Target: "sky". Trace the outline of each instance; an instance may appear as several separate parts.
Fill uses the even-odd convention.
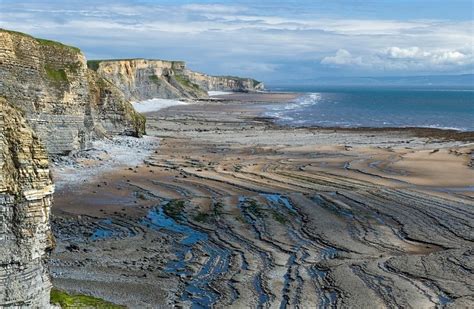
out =
[[[0,28],[25,32],[37,37],[56,40],[81,48],[88,59],[133,58],[153,58],[186,61],[189,68],[210,74],[248,76],[270,83],[293,83],[329,77],[474,74],[474,0],[308,0],[270,1],[266,0],[202,1],[167,0],[159,1],[89,1],[42,1],[0,0]]]

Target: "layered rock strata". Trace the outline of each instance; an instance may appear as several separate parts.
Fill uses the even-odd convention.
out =
[[[87,68],[86,59],[79,49],[56,42],[47,40],[37,39],[25,34],[0,29],[0,96],[5,97],[13,105],[23,111],[30,125],[44,142],[49,152],[53,154],[62,154],[85,148],[93,137],[97,134],[122,134],[141,135],[144,131],[144,118],[136,112],[120,91],[112,84],[104,80]]]
[[[8,104],[4,99],[0,97],[0,164],[1,168],[0,179],[0,307],[16,307],[45,308],[49,307],[49,296],[51,284],[46,265],[46,259],[53,246],[53,238],[50,228],[49,219],[52,196],[54,189],[50,176],[46,149],[40,144],[38,138],[29,127],[20,112]]]
[[[127,99],[134,101],[138,101],[156,98],[174,99],[179,98],[207,98],[207,91],[219,90],[222,91],[242,91],[246,92],[251,91],[263,90],[263,84],[253,79],[233,77],[217,77],[195,72],[187,69],[185,63],[180,61],[146,60],[148,59],[128,59],[124,60],[96,60],[88,61],[89,68],[96,71],[99,75],[110,81],[124,92]]]

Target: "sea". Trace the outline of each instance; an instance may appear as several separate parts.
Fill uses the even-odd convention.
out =
[[[457,88],[453,87],[445,88],[427,88],[399,87],[395,88],[383,87],[274,87],[271,91],[294,92],[302,94],[295,100],[282,104],[270,104],[266,106],[265,116],[275,117],[278,124],[294,126],[349,127],[421,127],[447,129],[452,129],[462,131],[474,131],[474,88]]]

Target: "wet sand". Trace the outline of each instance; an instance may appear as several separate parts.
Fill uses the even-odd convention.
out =
[[[240,95],[223,96],[208,102],[173,107],[148,115],[148,134],[160,138],[160,145],[143,164],[120,167],[92,178],[89,183],[61,189],[56,193],[53,224],[58,244],[51,263],[54,285],[69,291],[88,294],[135,308],[182,306],[187,307],[192,305],[241,308],[252,307],[350,307],[354,308],[393,307],[470,307],[474,304],[473,253],[474,198],[473,135],[427,129],[384,129],[292,128],[276,126],[268,119],[260,117],[261,103],[288,100],[288,95]]]

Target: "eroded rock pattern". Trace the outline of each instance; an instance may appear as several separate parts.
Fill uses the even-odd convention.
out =
[[[29,127],[19,111],[9,105],[4,99],[0,98],[0,164],[1,168],[0,179],[0,307],[6,306],[33,307],[45,308],[49,306],[49,293],[51,285],[45,259],[53,246],[53,238],[50,228],[49,219],[52,196],[54,189],[49,173],[47,153],[36,136]]]
[[[156,98],[163,98],[167,99],[176,98],[207,98],[207,91],[254,91],[263,89],[263,84],[255,80],[247,78],[210,76],[205,74],[194,72],[187,69],[184,62],[178,61],[149,60],[145,59],[129,59],[127,60],[94,60],[87,62],[90,68],[97,71],[98,74],[110,81],[122,90],[128,99],[134,101],[138,101]]]
[[[115,86],[104,81],[87,68],[85,57],[79,49],[48,40],[37,39],[25,34],[0,29],[0,95],[6,98],[13,105],[23,111],[30,125],[44,142],[49,152],[55,154],[61,154],[84,148],[95,134],[126,134],[139,135],[144,132],[144,118],[138,114]]]
[[[437,190],[450,187],[426,187],[397,179],[414,173],[396,162],[406,162],[406,154],[424,150],[431,163],[456,161],[459,169],[451,168],[454,174],[472,176],[467,166],[471,150],[467,144],[454,142],[447,148],[446,142],[427,141],[402,132],[352,131],[274,127],[258,118],[246,117],[228,101],[222,104],[178,106],[147,117],[149,133],[161,137],[159,149],[141,165],[101,177],[88,184],[76,187],[74,194],[59,191],[56,200],[58,215],[53,224],[58,241],[51,264],[54,285],[71,292],[83,292],[131,307],[238,308],[473,308],[473,240],[474,204],[471,187],[461,187],[444,193]],[[78,208],[75,202],[79,196],[84,200]],[[120,197],[110,202],[111,195]]]

